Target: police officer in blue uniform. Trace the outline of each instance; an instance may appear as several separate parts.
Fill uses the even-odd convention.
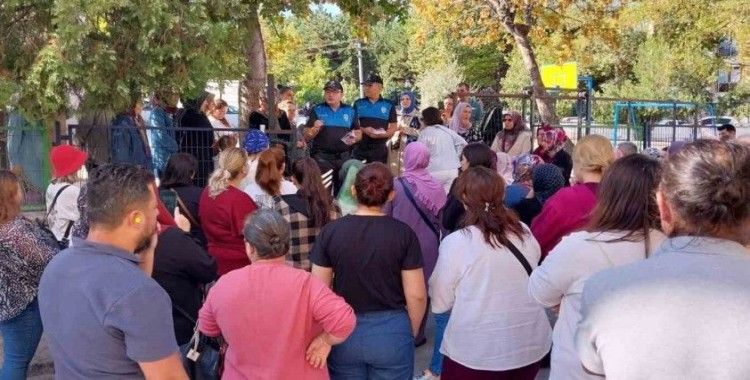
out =
[[[388,158],[388,150],[385,143],[397,132],[397,117],[395,105],[389,101],[382,98],[383,84],[382,78],[376,74],[371,73],[363,84],[365,97],[354,102],[353,106],[357,114],[360,128],[363,134],[363,139],[355,148],[353,154],[356,159],[368,162],[379,162],[387,164]]]
[[[304,136],[306,141],[311,142],[311,155],[318,163],[322,173],[333,170],[334,193],[338,193],[342,179],[338,175],[340,168],[345,161],[351,158],[352,146],[361,140],[362,136],[359,130],[358,122],[354,108],[342,103],[343,87],[339,82],[332,80],[326,83],[324,87],[324,94],[325,102],[317,105],[312,108],[305,130]]]

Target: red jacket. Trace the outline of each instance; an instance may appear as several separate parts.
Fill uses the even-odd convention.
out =
[[[590,220],[591,213],[596,206],[598,183],[586,183],[561,189],[545,203],[540,214],[532,221],[531,228],[532,233],[541,246],[542,259],[560,242],[563,237],[586,226]]]

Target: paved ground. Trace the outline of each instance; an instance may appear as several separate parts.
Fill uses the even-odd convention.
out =
[[[34,359],[31,364],[29,372],[29,379],[36,380],[49,380],[53,379],[53,366],[49,351],[44,337],[43,337]],[[431,317],[427,327],[427,332],[428,340],[427,344],[417,348],[415,358],[415,374],[419,373],[428,366],[431,358],[433,341],[434,324]],[[548,377],[548,370],[544,370],[537,376],[537,380],[546,380]],[[0,352],[2,352],[2,339],[0,339]],[[2,363],[2,359],[0,356],[0,363]]]

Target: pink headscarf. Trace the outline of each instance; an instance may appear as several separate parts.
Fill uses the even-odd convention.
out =
[[[435,215],[437,215],[447,201],[447,196],[443,185],[433,178],[426,169],[430,159],[429,148],[423,142],[412,142],[406,146],[404,153],[404,171],[401,177],[412,187],[411,189],[415,197],[421,204]]]
[[[468,102],[459,102],[455,108],[451,119],[449,124],[449,128],[453,130],[459,134],[464,135],[471,130],[471,125],[467,128],[463,126],[461,121],[463,110],[468,107],[471,108]]]

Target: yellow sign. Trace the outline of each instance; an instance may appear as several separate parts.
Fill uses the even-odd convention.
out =
[[[578,77],[577,62],[568,62],[561,65],[545,65],[540,68],[542,80],[545,87],[550,88],[558,87],[562,89],[578,89]]]

